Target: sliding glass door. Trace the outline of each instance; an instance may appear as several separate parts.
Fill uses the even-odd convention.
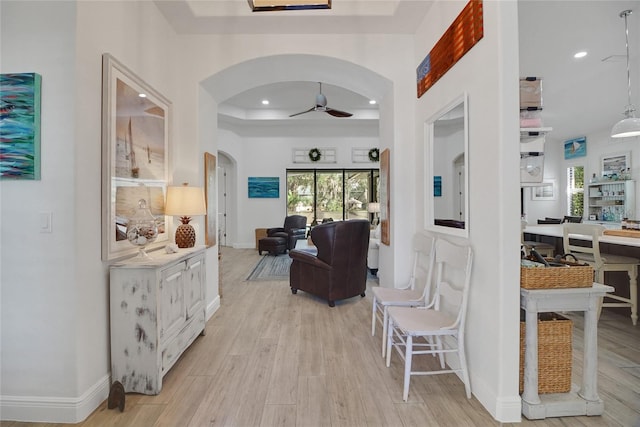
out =
[[[354,170],[287,170],[287,215],[297,214],[306,216],[309,224],[315,221],[320,223],[324,220],[340,220],[358,218],[374,220],[379,210],[374,207],[377,200],[379,173],[378,169]]]

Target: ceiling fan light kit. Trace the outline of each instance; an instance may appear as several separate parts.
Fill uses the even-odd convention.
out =
[[[351,117],[353,113],[350,113],[327,107],[327,100],[326,96],[322,92],[322,84],[323,83],[319,82],[320,91],[315,98],[315,106],[307,110],[297,113],[292,114],[288,117],[293,117],[315,111],[325,112],[330,115],[338,118]]]
[[[635,118],[635,113],[636,109],[632,103],[631,96],[631,79],[630,72],[628,22],[627,21],[628,16],[632,13],[632,10],[624,10],[618,15],[625,20],[626,51],[627,79],[628,93],[628,103],[624,113],[625,118],[614,125],[611,132],[611,138],[623,138],[627,137],[640,136],[640,118]]]

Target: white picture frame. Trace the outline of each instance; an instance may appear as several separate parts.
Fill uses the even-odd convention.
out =
[[[618,153],[607,154],[601,157],[601,175],[603,179],[617,180],[622,178],[623,175],[626,171],[631,169],[631,152],[620,152]]]
[[[557,200],[557,181],[554,179],[550,180],[546,180],[538,186],[531,187],[531,201],[553,201]]]
[[[136,254],[139,250],[126,239],[126,223],[137,207],[139,199],[144,198],[152,214],[156,217],[159,233],[154,243],[146,247],[147,251],[164,246],[168,240],[167,218],[164,214],[164,208],[168,178],[170,145],[171,102],[109,54],[103,54],[102,89],[102,260],[107,261],[119,259]]]

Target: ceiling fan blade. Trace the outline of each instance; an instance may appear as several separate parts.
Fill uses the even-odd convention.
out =
[[[299,115],[314,111],[316,108],[317,107],[313,107],[309,109],[308,110],[293,114],[288,117],[291,117],[297,116]]]
[[[325,111],[327,113],[335,117],[350,117],[354,114],[346,112],[334,109],[327,107]]]

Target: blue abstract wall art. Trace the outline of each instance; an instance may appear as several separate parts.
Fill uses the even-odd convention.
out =
[[[248,198],[279,198],[279,177],[248,177]]]
[[[0,74],[0,179],[17,179],[40,180],[40,130],[41,108],[41,76],[35,73],[17,73],[13,74]]]

